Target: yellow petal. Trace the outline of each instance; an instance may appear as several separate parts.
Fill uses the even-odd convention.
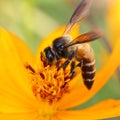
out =
[[[59,119],[64,120],[95,120],[109,118],[116,117],[120,116],[120,100],[107,100],[102,102],[101,102],[89,108],[82,110],[76,110],[66,111],[60,112],[57,116]]]
[[[0,79],[1,77],[0,86],[0,112],[9,112],[7,113],[14,111],[24,111],[28,110],[29,107],[32,108],[35,106],[31,106],[35,101],[32,91],[31,92],[30,82],[25,71],[24,67],[23,62],[25,60],[25,56],[24,59],[20,59],[23,55],[20,56],[21,52],[22,52],[21,48],[18,47],[18,45],[16,49],[16,45],[15,43],[19,44],[22,48],[22,44],[24,44],[18,40],[16,43],[11,36],[12,35],[2,29],[0,29]],[[24,55],[28,52],[25,53]],[[20,109],[21,108],[23,109]]]
[[[54,31],[50,34],[44,39],[42,40],[39,47],[38,48],[36,55],[36,63],[39,63],[40,57],[40,53],[42,50],[43,52],[45,48],[51,45],[54,40],[59,37],[62,36],[63,33],[65,29],[65,26],[63,26]],[[73,38],[77,37],[79,33],[78,29],[75,28],[71,30],[69,34],[73,37],[71,38]]]
[[[55,115],[50,119],[53,120],[63,120],[58,116],[60,115]],[[66,117],[66,119],[67,119],[67,118]]]
[[[37,112],[29,112],[27,113],[7,113],[1,114],[0,112],[0,120],[48,120],[46,118],[38,116],[39,115],[35,113]]]
[[[114,0],[110,2],[109,3],[107,10],[107,14],[106,12],[107,16],[107,21],[110,32],[111,38],[112,36],[113,44],[117,36],[119,36],[120,32],[120,0]]]
[[[102,67],[100,71],[97,72],[95,79],[95,81],[91,90],[87,90],[85,86],[83,84],[77,85],[75,89],[71,90],[71,92],[65,96],[63,98],[60,102],[59,104],[59,108],[61,109],[65,109],[79,105],[85,102],[95,95],[104,85],[110,78],[113,74],[120,62],[120,57],[116,57],[119,55],[120,51],[120,40],[118,39],[115,47],[111,55],[106,64]],[[69,99],[69,103],[68,101]]]
[[[22,40],[14,34],[10,32],[9,33],[9,34],[15,45],[13,46],[16,48],[17,54],[18,54],[20,59],[23,63],[23,65],[26,61],[30,63],[28,64],[32,64],[34,60],[34,57],[31,51],[27,45],[22,41],[24,40]]]

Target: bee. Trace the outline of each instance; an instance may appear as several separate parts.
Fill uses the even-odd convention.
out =
[[[95,40],[103,36],[103,33],[101,29],[99,28],[94,29],[90,31],[80,35],[74,39],[73,40],[69,34],[70,30],[72,29],[75,24],[81,21],[85,18],[86,18],[89,12],[89,9],[91,4],[91,0],[82,0],[82,1],[75,10],[72,15],[70,19],[62,36],[58,38],[57,38],[53,41],[52,45],[45,48],[44,51],[45,58],[47,62],[47,65],[52,65],[55,61],[59,61],[63,58],[66,58],[66,60],[62,65],[58,67],[58,71],[61,67],[64,68],[71,62],[71,69],[72,75],[73,77],[75,73],[74,69],[77,67],[80,67],[83,80],[85,86],[90,90],[93,84],[96,70],[95,65],[94,51],[93,50],[90,45],[90,44],[86,43]],[[76,62],[77,60],[77,64],[76,66]]]

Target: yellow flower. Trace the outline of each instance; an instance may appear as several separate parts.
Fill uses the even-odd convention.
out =
[[[1,77],[0,86],[0,119],[3,120],[59,120],[57,119],[64,120],[73,120],[86,119],[90,120],[95,119],[99,119],[111,117],[120,116],[120,100],[111,100],[111,99],[103,101],[95,105],[85,109],[79,110],[70,110],[68,109],[81,104],[88,100],[98,92],[101,88],[109,79],[112,75],[120,62],[120,58],[115,58],[120,52],[119,45],[120,47],[120,40],[118,40],[114,49],[108,61],[104,67],[98,72],[97,72],[94,84],[91,90],[87,90],[83,83],[78,81],[80,77],[79,73],[71,82],[69,77],[70,73],[69,72],[69,66],[67,70],[60,69],[62,70],[57,71],[54,65],[50,67],[51,66],[44,66],[40,59],[40,52],[47,46],[51,44],[53,40],[61,35],[65,27],[61,27],[52,33],[42,41],[35,56],[31,52],[27,46],[18,37],[11,33],[6,31],[1,28],[0,31],[0,56],[1,54],[0,63],[0,79]],[[72,31],[71,34],[73,38],[78,35],[77,31]],[[66,86],[61,87],[64,83],[66,79]]]
[[[120,116],[120,100],[116,100],[110,99],[100,102],[88,108],[83,109],[79,110],[71,110],[71,108],[86,102],[96,94],[110,78],[113,74],[120,63],[120,57],[116,57],[120,54],[120,42],[119,37],[115,37],[116,41],[115,46],[106,64],[97,72],[95,77],[95,81],[91,90],[88,90],[80,80],[81,75],[77,74],[71,81],[70,78],[70,70],[69,65],[65,70],[61,69],[57,72],[55,65],[49,66],[45,66],[43,60],[44,62],[44,57],[40,55],[44,48],[50,45],[54,39],[62,35],[63,31],[64,31],[65,27],[63,26],[53,32],[49,35],[43,40],[38,48],[37,52],[35,56],[31,53],[30,49],[27,47],[23,41],[13,34],[0,28],[0,79],[1,77],[0,86],[0,120],[90,120],[101,119]],[[74,38],[79,35],[78,31],[73,29],[70,34]],[[112,9],[111,14],[114,14],[113,11]],[[114,60],[114,65],[113,63]]]

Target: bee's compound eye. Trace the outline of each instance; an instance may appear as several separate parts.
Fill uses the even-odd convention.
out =
[[[45,52],[46,57],[48,61],[49,62],[53,62],[55,58],[55,57],[50,47],[46,47],[48,48],[45,48],[44,52]]]

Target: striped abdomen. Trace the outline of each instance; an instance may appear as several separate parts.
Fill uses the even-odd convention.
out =
[[[83,59],[83,62],[81,67],[82,73],[83,81],[85,85],[88,89],[92,89],[91,88],[93,84],[96,70],[95,65],[95,59],[92,60],[88,59]]]

